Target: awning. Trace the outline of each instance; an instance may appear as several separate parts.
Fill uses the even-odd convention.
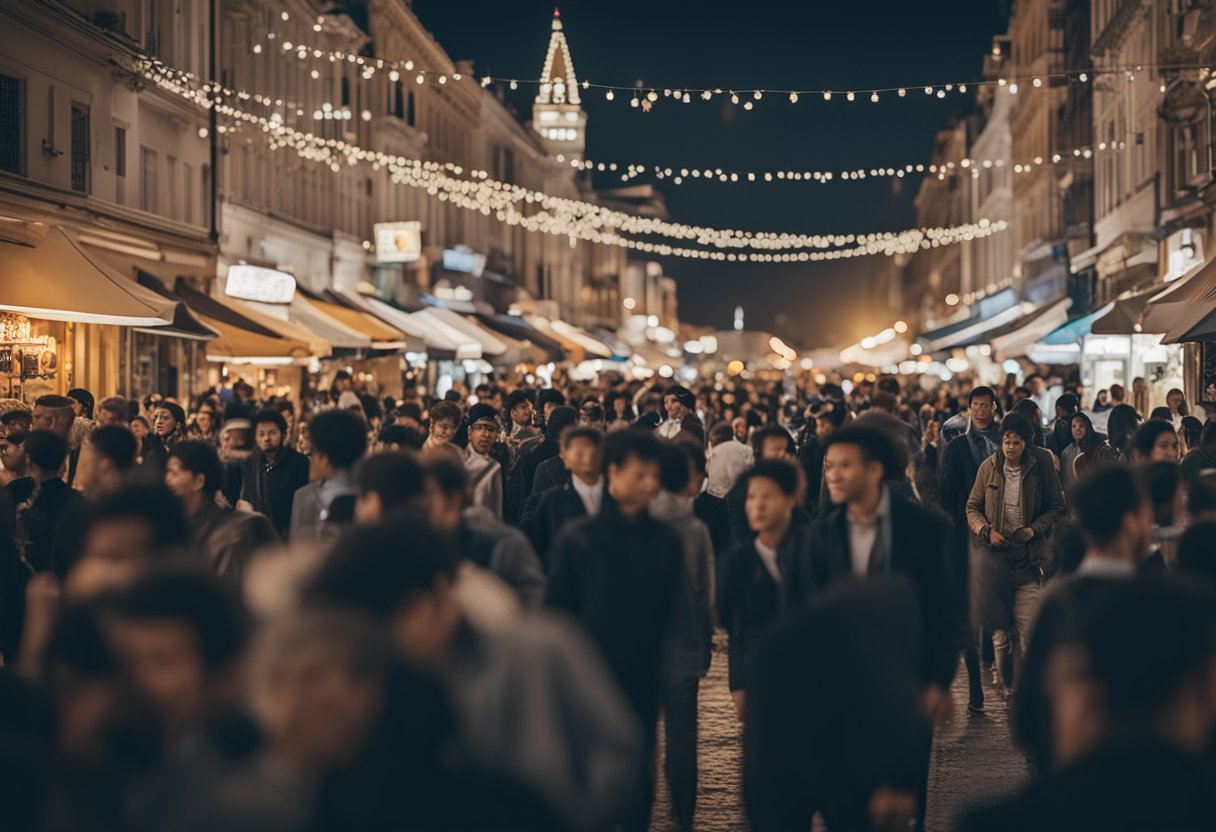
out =
[[[158,278],[139,269],[135,274],[139,284],[176,304],[173,323],[167,326],[151,328],[139,327],[137,331],[183,338],[191,340],[212,340],[221,335],[217,329],[205,323],[193,313],[181,298],[174,293]]]
[[[602,358],[612,358],[612,351],[604,344],[590,335],[580,328],[559,320],[551,320],[538,316],[528,316],[527,320],[536,328],[555,337],[569,348],[573,347],[576,352],[583,353],[578,359],[571,355],[572,360],[580,360],[584,357],[591,356]]]
[[[1151,297],[1141,316],[1139,333],[1166,334],[1167,342],[1174,343],[1199,324],[1216,305],[1216,260],[1212,260],[1194,269]]]
[[[981,318],[973,317],[963,322],[946,327],[936,333],[929,333],[919,339],[927,352],[935,352],[976,343],[994,330],[1016,321],[1021,317],[1034,311],[1034,306],[1026,302],[1020,302],[987,317]]]
[[[312,333],[286,321],[279,320],[259,312],[250,305],[231,299],[223,301],[193,289],[179,279],[174,291],[196,312],[205,317],[209,325],[215,321],[265,337],[278,338],[306,345],[310,355],[320,358],[329,356],[333,351],[330,344]]]
[[[1060,346],[1070,344],[1080,344],[1086,336],[1092,333],[1093,324],[1113,307],[1113,304],[1108,304],[1089,314],[1069,322],[1059,327],[1040,340],[1042,344],[1049,346]]]
[[[328,316],[359,332],[365,333],[371,340],[373,350],[405,350],[407,343],[404,334],[398,330],[387,325],[369,313],[310,297],[303,297],[304,301]]]
[[[613,353],[614,360],[626,360],[634,353],[629,344],[624,341],[613,332],[596,327],[587,328],[587,332],[605,344]]]
[[[377,299],[360,295],[353,296],[343,295],[362,305],[379,319],[410,336],[418,339],[425,343],[428,353],[435,353],[430,357],[437,358],[444,354],[452,356],[456,360],[476,360],[481,358],[481,347],[479,342],[448,326],[437,320],[420,317],[420,313],[409,313],[391,306]]]
[[[461,314],[452,310],[438,307],[429,307],[413,314],[437,320],[477,342],[481,348],[482,357],[500,357],[506,354],[509,346],[494,333]]]
[[[219,333],[219,337],[206,345],[206,356],[208,361],[236,364],[302,364],[311,360],[311,351],[309,345],[303,342],[274,336],[267,336],[200,314],[199,319]]]
[[[4,289],[0,296],[0,309],[47,320],[142,327],[166,326],[174,322],[177,304],[125,277],[96,257],[86,252],[67,231],[58,226],[49,228],[37,245],[28,246],[12,242],[0,242],[0,272],[4,278]]]
[[[910,354],[910,345],[906,338],[897,337],[889,341],[866,348],[857,343],[840,351],[840,358],[843,363],[879,368],[895,365],[908,359]]]
[[[499,314],[478,314],[478,320],[492,330],[522,343],[530,343],[545,351],[550,361],[562,361],[565,357],[565,352],[558,341],[545,335],[518,316]]]
[[[1026,354],[1027,350],[1042,338],[1067,322],[1068,312],[1072,305],[1072,298],[1064,298],[1025,316],[1016,323],[1013,329],[1006,333],[992,338],[991,346],[998,358],[1015,358]]]
[[[1092,333],[1104,335],[1126,335],[1136,333],[1144,307],[1150,298],[1162,290],[1159,284],[1148,288],[1125,293],[1116,299],[1108,312],[1095,320],[1092,326]]]

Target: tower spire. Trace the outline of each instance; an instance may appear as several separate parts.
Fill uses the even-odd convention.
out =
[[[574,68],[559,9],[555,7],[548,47],[533,106],[533,127],[540,135],[549,154],[574,158],[581,157],[585,144],[586,113],[581,109],[580,87]]]

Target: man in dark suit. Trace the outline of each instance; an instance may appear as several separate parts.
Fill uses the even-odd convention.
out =
[[[786,429],[777,425],[770,425],[757,430],[752,437],[752,445],[756,462],[763,460],[782,460],[796,462],[796,445],[793,438]],[[732,539],[735,544],[748,541],[755,535],[748,523],[745,507],[747,495],[747,486],[742,475],[725,498],[729,517]],[[794,515],[796,522],[810,523],[810,515],[800,505]]]
[[[969,814],[959,828],[965,832],[1098,829],[1105,830],[1209,830],[1213,827],[1211,799],[1216,790],[1216,778],[1205,758],[1216,726],[1216,698],[1211,691],[1216,674],[1216,599],[1210,586],[1190,586],[1166,578],[1133,578],[1108,582],[1082,615],[1074,642],[1057,646],[1048,660],[1052,723],[1056,729],[1055,770],[999,804]]]
[[[550,553],[550,580],[545,601],[549,606],[566,611],[579,620],[600,648],[621,689],[644,728],[649,758],[653,755],[660,701],[662,663],[667,632],[684,568],[683,542],[675,528],[649,517],[648,506],[660,491],[661,445],[653,433],[630,429],[610,433],[603,442],[602,464],[609,500],[598,515],[574,521],[561,532]],[[644,796],[623,828],[643,832],[648,829],[653,787],[649,763],[640,774]]]
[[[919,625],[925,633],[926,651],[920,667],[924,710],[936,726],[950,718],[953,706],[949,691],[957,660],[956,611],[961,607],[955,596],[959,586],[951,573],[950,547],[954,540],[946,521],[900,495],[890,484],[891,477],[906,469],[906,450],[887,430],[875,425],[856,425],[832,434],[825,442],[825,480],[835,507],[817,521],[812,532],[811,559],[814,586],[820,589],[849,576],[907,575],[916,587],[919,598]],[[927,785],[929,746],[924,744],[922,789],[918,809],[918,822],[923,824],[924,798]]]
[[[976,642],[977,635],[972,629],[968,598],[968,574],[969,533],[966,518],[966,503],[975,482],[980,464],[995,452],[1000,444],[999,424],[996,419],[996,395],[990,387],[976,386],[970,392],[968,398],[968,427],[966,432],[950,441],[943,453],[939,492],[942,508],[949,516],[955,530],[956,578],[959,582],[961,601],[959,635],[969,682],[969,709],[973,712],[982,711],[984,702],[981,673]]]
[[[269,519],[280,539],[287,539],[294,502],[295,493],[309,482],[310,464],[308,458],[286,444],[287,428],[285,419],[277,410],[266,408],[255,414],[253,421],[257,450],[242,462],[239,467],[229,469],[229,474],[236,473],[240,479],[239,501],[247,503],[249,508],[263,514]]]
[[[521,529],[531,540],[535,550],[546,563],[551,546],[567,525],[578,519],[599,514],[606,499],[605,480],[600,467],[600,454],[604,435],[596,428],[575,426],[566,428],[561,437],[560,459],[569,473],[571,481],[546,490],[540,497],[535,510],[526,517]]]
[[[1076,485],[1070,495],[1070,502],[1086,546],[1086,553],[1074,573],[1061,580],[1047,593],[1033,625],[1022,668],[1022,676],[1015,690],[1011,712],[1014,742],[1027,754],[1037,774],[1046,774],[1053,766],[1056,744],[1052,729],[1052,704],[1047,680],[1051,653],[1079,641],[1087,612],[1108,588],[1135,578],[1138,564],[1150,548],[1153,518],[1150,501],[1133,472],[1120,466],[1098,471]]]
[[[864,580],[846,577],[779,624],[757,651],[749,697],[751,705],[744,735],[744,799],[752,832],[806,832],[816,811],[821,811],[830,830],[905,829],[915,813],[924,749],[930,738],[930,724],[921,707],[923,646],[916,588],[905,576],[878,576]]]

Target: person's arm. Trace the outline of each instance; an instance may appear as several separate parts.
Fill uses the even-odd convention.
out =
[[[1053,526],[1066,515],[1066,505],[1063,490],[1059,475],[1053,467],[1039,466],[1045,468],[1040,477],[1043,489],[1043,512],[1029,525],[1036,539],[1041,539],[1049,536]]]
[[[579,548],[579,544],[568,530],[555,540],[549,552],[549,578],[544,597],[545,606],[563,609],[577,615],[579,610],[577,590],[577,577],[571,555]]]
[[[966,518],[968,527],[972,534],[984,540],[984,532],[990,525],[985,513],[985,500],[987,487],[986,476],[991,466],[986,460],[981,466],[966,503]]]
[[[503,535],[495,547],[492,556],[492,570],[503,576],[504,580],[513,587],[525,607],[534,608],[540,605],[545,595],[546,580],[541,563],[530,543],[522,533],[513,530],[510,534]]]
[[[930,515],[924,517],[925,544],[922,548],[919,577],[924,608],[927,670],[928,683],[938,685],[947,697],[957,666],[958,654],[954,623],[955,611],[961,608],[963,602],[954,595],[963,588],[951,575],[950,566],[954,559],[951,549],[957,539],[945,523]]]

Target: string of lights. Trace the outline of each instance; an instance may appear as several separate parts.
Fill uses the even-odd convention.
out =
[[[662,98],[675,104],[724,99],[749,111],[766,99],[783,99],[794,105],[806,100],[878,103],[888,97],[907,98],[920,94],[930,98],[942,99],[951,94],[965,95],[972,89],[988,86],[1004,87],[1015,96],[1025,85],[1036,88],[1055,83],[1090,83],[1101,76],[1122,75],[1130,82],[1143,72],[1157,74],[1210,69],[1206,64],[1163,63],[1159,64],[1128,64],[1077,71],[1013,74],[1004,77],[921,84],[852,88],[772,87],[673,86],[600,83],[584,80],[577,85],[582,91],[599,90],[609,102],[619,98],[630,106],[649,112]],[[413,59],[390,60],[338,50],[329,50],[294,40],[286,33],[267,31],[250,47],[253,54],[269,56],[277,52],[305,62],[348,63],[357,66],[362,77],[367,81],[385,72],[391,82],[412,79],[418,86],[430,82],[441,84],[476,80],[457,71],[437,70],[419,66]],[[515,90],[521,85],[545,86],[547,82],[541,80],[485,74],[476,79],[484,88],[496,84]],[[291,20],[288,11],[279,15],[284,22]],[[320,69],[311,72],[313,79],[321,77]],[[312,29],[320,33],[322,24],[316,23]]]
[[[286,124],[281,113],[261,117],[227,101],[257,101],[252,94],[209,86],[205,91],[193,83],[190,75],[151,59],[141,64],[141,72],[160,87],[232,120],[232,125],[218,125],[220,133],[237,132],[245,125],[267,134],[273,149],[290,148],[303,158],[326,165],[336,174],[345,166],[367,163],[374,169],[387,168],[394,183],[423,189],[437,198],[531,231],[621,246],[648,253],[733,262],[809,262],[878,254],[904,253],[984,237],[1006,230],[1006,223],[985,220],[948,228],[915,229],[896,233],[814,235],[727,230],[677,224],[611,210],[590,202],[555,197],[492,179],[486,171],[472,170],[466,179],[460,165],[409,159],[364,149],[343,140],[319,137]],[[654,236],[693,241],[709,248],[696,249],[632,238]]]

